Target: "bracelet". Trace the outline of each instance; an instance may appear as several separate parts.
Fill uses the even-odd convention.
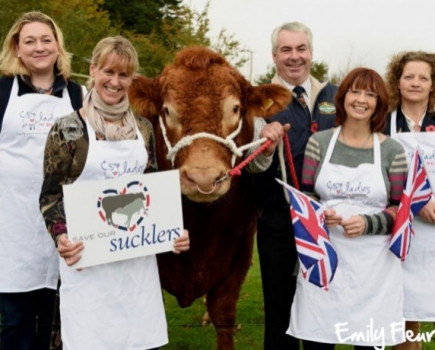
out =
[[[51,232],[52,230],[52,236],[54,239],[57,235],[58,236],[63,233],[67,233],[67,228],[65,223],[63,222],[58,222],[52,225],[52,227]]]

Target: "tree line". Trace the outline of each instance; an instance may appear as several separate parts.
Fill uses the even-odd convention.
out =
[[[140,63],[140,73],[149,77],[154,77],[160,73],[165,65],[172,61],[175,55],[180,49],[193,45],[206,46],[224,55],[231,64],[238,68],[242,67],[249,59],[249,50],[243,47],[233,34],[222,28],[216,38],[210,38],[210,30],[208,14],[209,2],[201,12],[192,9],[178,0],[21,0],[0,0],[0,40],[3,41],[11,26],[20,15],[28,11],[37,10],[45,13],[54,19],[61,29],[64,35],[66,50],[72,54],[72,70],[76,75],[75,80],[81,81],[80,76],[89,74],[89,61],[95,44],[102,38],[112,35],[122,35],[128,38],[134,45],[138,52]],[[328,66],[323,62],[313,64],[313,75],[322,80],[326,79]],[[269,82],[274,73],[274,67],[269,67],[268,71],[256,79],[255,83]]]

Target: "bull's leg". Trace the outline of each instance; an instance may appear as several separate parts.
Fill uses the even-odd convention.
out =
[[[237,302],[240,290],[240,288],[233,290],[229,290],[221,287],[214,291],[207,294],[207,306],[210,318],[216,330],[217,338],[217,350],[234,350],[234,341],[233,337],[235,333],[236,309]]]
[[[238,262],[232,272],[225,281],[216,288],[207,292],[207,306],[210,318],[216,330],[217,336],[217,350],[234,350],[234,336],[236,329],[236,309],[242,285],[245,279],[251,263],[252,253],[252,241],[249,241],[240,252],[244,253],[245,258]]]

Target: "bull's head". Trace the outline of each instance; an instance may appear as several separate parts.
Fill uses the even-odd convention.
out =
[[[252,141],[254,132],[254,117],[270,117],[286,107],[291,98],[289,92],[283,87],[271,84],[259,86],[253,86],[220,55],[208,49],[195,47],[180,51],[173,64],[167,66],[159,77],[152,79],[140,77],[134,80],[129,95],[135,112],[148,118],[153,124],[156,135],[158,162],[160,170],[175,168],[180,170],[182,193],[192,200],[199,202],[211,202],[223,196],[230,188],[231,180],[218,182],[232,167],[234,158],[234,149]]]

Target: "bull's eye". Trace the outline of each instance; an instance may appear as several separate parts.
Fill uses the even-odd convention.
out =
[[[228,135],[236,129],[241,117],[242,111],[241,102],[238,96],[234,94],[230,94],[223,98],[222,105],[222,135]]]
[[[171,129],[177,129],[181,128],[180,120],[178,119],[178,115],[177,111],[176,106],[175,106],[169,102],[165,102],[162,106],[161,112],[162,116],[165,120],[167,127]]]

